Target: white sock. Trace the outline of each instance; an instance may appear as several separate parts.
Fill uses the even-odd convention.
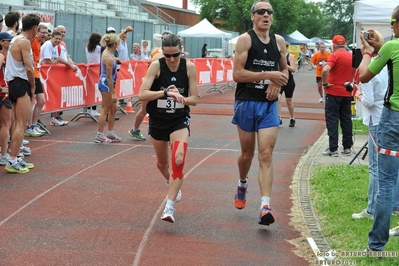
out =
[[[108,130],[108,135],[115,135],[114,130]]]
[[[97,136],[102,136],[103,134],[103,132],[97,132]]]
[[[167,199],[166,206],[166,207],[171,208],[175,207],[174,206],[175,201]]]
[[[9,160],[9,163],[12,165],[14,165],[18,163],[17,158],[12,159],[11,157]]]
[[[240,179],[239,180],[238,185],[241,187],[247,187],[248,185],[248,178],[246,178],[245,181]]]
[[[295,117],[291,117],[291,119],[295,120]]]
[[[261,209],[262,209],[264,205],[269,205],[270,207],[270,197],[266,196],[262,196],[261,199]]]
[[[138,128],[133,127],[133,131],[138,131]]]

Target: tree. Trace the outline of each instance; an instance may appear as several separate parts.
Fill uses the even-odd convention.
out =
[[[326,0],[323,6],[323,12],[326,18],[327,24],[326,22],[322,31],[324,36],[327,36],[330,40],[335,35],[339,34],[344,36],[348,43],[353,39],[353,22],[354,4],[355,0]]]
[[[313,35],[319,32],[322,27],[323,23],[319,23],[322,19],[322,14],[317,3],[307,3],[303,0],[287,0],[283,1],[275,0],[269,0],[274,10],[274,18],[271,30],[276,33],[283,33],[288,34],[298,29],[306,34]],[[200,19],[206,18],[217,27],[220,27],[226,30],[236,31],[243,33],[252,27],[252,22],[250,17],[251,7],[254,2],[251,0],[193,0],[194,4],[200,7]]]

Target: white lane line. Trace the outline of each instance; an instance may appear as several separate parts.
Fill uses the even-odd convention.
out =
[[[139,146],[136,146],[117,153],[98,162],[92,165],[87,167],[58,183],[52,187],[42,193],[38,195],[20,208],[16,211],[0,222],[0,226],[1,226],[9,220],[29,206],[48,193],[52,191],[56,188],[60,186],[71,179],[84,172],[106,161],[112,159],[112,158],[128,151],[137,147]]]
[[[145,232],[141,241],[134,260],[133,265],[133,266],[137,266],[140,264],[140,260],[144,249],[151,233],[155,224],[155,222],[159,219],[161,211],[162,211],[167,198],[166,196],[165,198],[154,215],[151,221],[149,226]],[[218,152],[224,150],[222,149],[218,149],[213,152],[203,159],[193,167],[190,171],[185,174],[184,179],[189,176],[190,173],[192,172],[204,162],[209,158]]]

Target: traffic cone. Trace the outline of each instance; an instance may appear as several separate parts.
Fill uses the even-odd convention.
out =
[[[149,123],[149,117],[148,119],[149,115],[148,112],[145,117],[146,118],[144,118],[142,123],[147,124]]]
[[[126,107],[126,113],[135,113],[135,112],[132,107],[132,102],[131,98],[128,98],[127,104]]]

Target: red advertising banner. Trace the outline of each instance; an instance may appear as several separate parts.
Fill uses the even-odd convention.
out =
[[[45,102],[42,113],[81,108],[88,106],[101,103],[102,99],[101,94],[98,89],[98,83],[100,68],[98,63],[94,64],[77,64],[78,70],[75,72],[67,66],[61,64],[49,65],[42,65],[40,70]],[[127,98],[137,96],[144,77],[148,67],[148,63],[143,61],[123,61],[120,67],[116,83],[115,92],[118,98]],[[232,75],[233,63],[232,59],[201,58],[197,59],[188,59],[196,65],[197,73],[197,81],[198,85],[204,85],[232,81]]]

